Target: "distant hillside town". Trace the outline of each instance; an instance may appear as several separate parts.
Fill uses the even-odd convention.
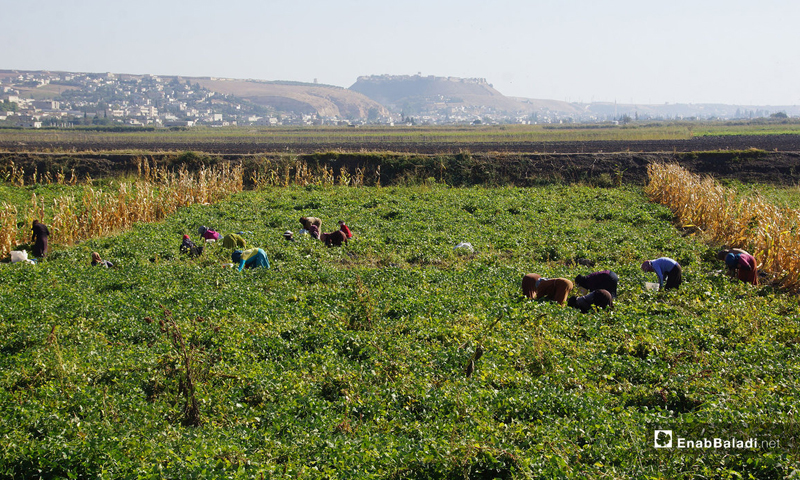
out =
[[[24,72],[20,73],[0,73],[0,124],[28,127],[89,125],[176,126],[189,127],[202,124],[211,126],[301,124],[304,116],[277,112],[228,95],[219,94],[177,77],[164,78],[152,75],[134,76],[126,75],[83,73]]]
[[[382,75],[362,76],[349,88],[294,82],[115,74],[1,70],[0,75],[0,126],[28,128],[121,125],[146,127],[241,126],[403,124],[411,125],[468,124],[540,124],[592,122],[624,123],[649,120],[721,120],[800,116],[798,106],[769,107],[705,104],[634,105],[611,102],[576,103],[508,97],[495,90],[486,79],[406,75]]]

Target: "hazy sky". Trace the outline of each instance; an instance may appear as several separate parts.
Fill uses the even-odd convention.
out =
[[[800,1],[794,0],[391,0],[194,0],[190,1],[156,0],[0,0],[2,17],[0,69],[41,70],[226,77],[313,82],[349,87],[362,75],[384,74],[482,77],[505,95],[578,102],[615,101],[622,103],[720,103],[754,105],[800,105]]]

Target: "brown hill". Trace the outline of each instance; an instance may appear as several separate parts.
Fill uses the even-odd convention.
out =
[[[545,110],[569,113],[579,112],[573,105],[565,102],[506,97],[484,79],[411,75],[374,75],[360,77],[349,89],[361,93],[393,110],[422,111],[440,110],[446,108],[451,110],[460,109],[470,110],[479,109],[487,109],[510,114],[525,114]]]
[[[580,115],[584,110],[577,104],[575,104],[556,100],[534,99],[519,97],[507,97],[522,105],[522,107],[526,112],[549,111],[567,115]]]
[[[359,92],[385,105],[396,105],[406,102],[426,99],[430,101],[445,99],[457,101],[464,97],[479,97],[485,100],[493,99],[500,100],[506,98],[483,79],[467,79],[448,77],[397,75],[360,76],[350,89]]]
[[[192,78],[191,80],[212,91],[238,97],[260,105],[271,107],[281,111],[290,111],[295,113],[314,114],[324,117],[335,117],[353,119],[389,115],[383,106],[361,94],[340,87],[292,82],[275,82],[229,79]]]

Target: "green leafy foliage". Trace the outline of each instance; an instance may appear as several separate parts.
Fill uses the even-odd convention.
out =
[[[418,187],[408,188],[297,187],[236,194],[220,204],[184,208],[161,223],[139,225],[129,232],[60,249],[38,265],[0,264],[0,476],[7,478],[462,478],[775,478],[790,475],[799,457],[790,449],[748,452],[655,450],[653,427],[668,423],[787,423],[797,418],[800,328],[797,300],[770,288],[731,283],[707,247],[673,229],[668,209],[647,203],[639,189],[552,186],[535,189]],[[522,298],[519,281],[526,272],[568,278],[602,269],[612,269],[622,278],[614,310],[581,315],[577,310]],[[231,256],[219,243],[208,244],[202,256],[191,259],[177,253],[182,234],[194,235],[200,224],[224,233],[242,231],[248,245],[265,249],[273,268],[238,271],[221,267]],[[685,284],[675,292],[647,292],[641,285],[655,278],[639,270],[641,259],[671,256],[684,265]],[[330,248],[304,235],[289,243],[281,233],[300,229],[300,216],[322,217],[324,233],[344,219],[356,235],[346,247]],[[89,266],[92,250],[115,263],[113,270]],[[460,242],[471,242],[474,253],[453,249]]]

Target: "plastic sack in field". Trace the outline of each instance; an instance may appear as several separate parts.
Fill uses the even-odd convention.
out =
[[[455,246],[454,249],[457,250],[461,249],[462,250],[467,252],[472,253],[474,252],[474,248],[471,243],[467,242],[461,242]]]
[[[659,283],[649,282],[645,282],[644,285],[645,290],[654,291],[658,291],[660,287]]]
[[[27,262],[28,260],[27,251],[23,250],[21,251],[12,251],[10,252],[11,262],[14,263],[23,262]]]

